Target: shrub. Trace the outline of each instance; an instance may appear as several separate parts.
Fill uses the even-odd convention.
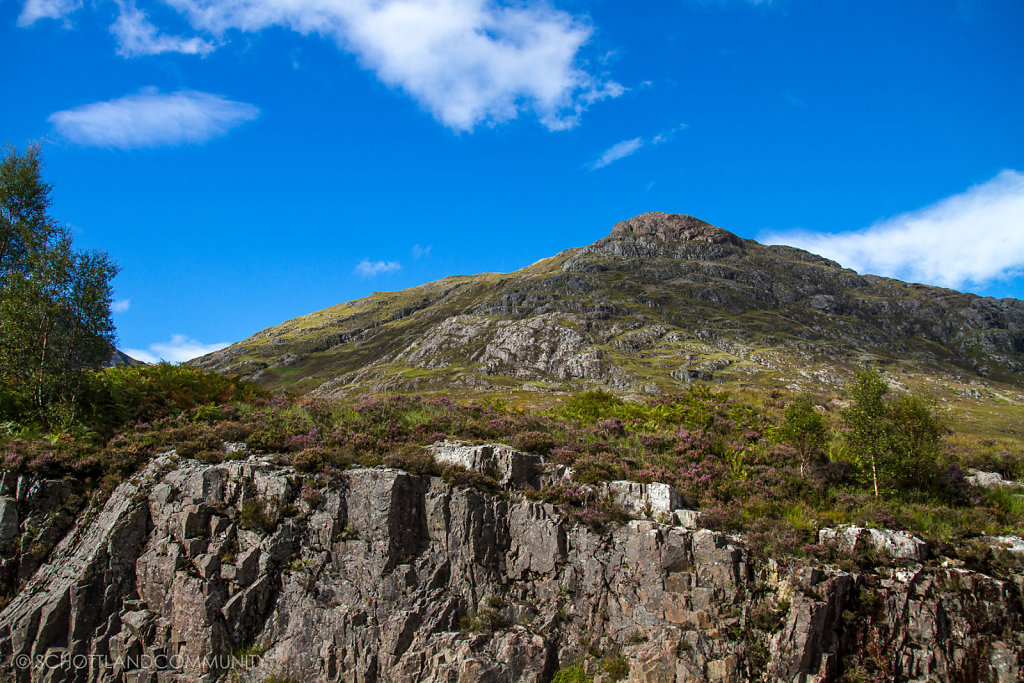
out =
[[[448,483],[454,486],[468,488],[473,488],[490,491],[496,491],[499,489],[498,482],[492,477],[485,474],[456,465],[449,465],[442,470],[441,477]]]
[[[459,630],[478,633],[490,633],[505,628],[509,625],[507,621],[498,610],[492,609],[485,609],[478,612],[462,616],[459,621]]]
[[[614,655],[609,655],[605,657],[602,663],[602,667],[605,673],[611,681],[618,681],[627,677],[629,673],[629,664],[626,658],[619,654]]]
[[[526,431],[513,434],[509,440],[509,444],[515,448],[525,452],[535,453],[546,455],[557,445],[557,440],[552,434],[539,431]]]
[[[300,472],[309,473],[319,471],[328,461],[328,456],[323,448],[314,447],[305,449],[295,454],[292,459],[293,466]]]
[[[254,497],[248,497],[243,503],[239,511],[238,522],[242,528],[270,533],[276,529],[281,519],[281,510],[278,500],[266,500]]]
[[[581,663],[577,663],[558,670],[552,679],[551,683],[593,683],[593,677],[587,674]]]

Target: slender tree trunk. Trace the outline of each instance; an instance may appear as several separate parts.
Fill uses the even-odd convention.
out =
[[[49,319],[44,315],[41,326],[42,338],[42,342],[35,395],[35,401],[38,408],[42,411],[43,405],[43,382],[47,349],[49,334],[45,327]]]
[[[877,472],[876,461],[874,453],[872,452],[871,456],[874,496],[877,497],[879,496],[879,492]]]

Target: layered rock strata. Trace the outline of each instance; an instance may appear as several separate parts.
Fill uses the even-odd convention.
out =
[[[393,469],[350,469],[328,481],[307,477],[264,456],[208,465],[167,454],[118,487],[100,508],[85,512],[0,614],[0,678],[13,681],[548,681],[562,668],[577,662],[601,681],[623,671],[631,681],[831,681],[869,666],[889,679],[1019,681],[1024,650],[1020,593],[1014,582],[940,564],[909,560],[863,572],[756,561],[739,538],[642,519],[596,531],[576,523],[552,505],[532,500],[512,488],[492,494]],[[837,535],[867,542],[874,537],[858,530]]]

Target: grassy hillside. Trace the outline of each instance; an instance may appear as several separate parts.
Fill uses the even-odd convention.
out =
[[[194,362],[199,367],[237,375],[272,389],[289,389],[320,396],[353,395],[368,391],[439,392],[460,396],[500,393],[530,394],[530,403],[546,404],[556,395],[600,387],[624,395],[655,395],[675,392],[697,382],[733,388],[840,390],[856,370],[869,364],[884,369],[901,383],[923,389],[937,400],[964,409],[955,419],[970,422],[979,410],[993,413],[984,423],[1012,422],[1012,413],[1024,405],[1024,302],[988,299],[949,290],[859,274],[824,259],[790,247],[763,246],[692,218],[662,214],[647,214],[619,224],[610,235],[590,246],[568,250],[515,272],[452,277],[398,292],[382,292],[290,320]]]

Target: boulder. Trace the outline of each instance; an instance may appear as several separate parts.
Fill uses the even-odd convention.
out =
[[[1000,473],[975,470],[970,470],[971,474],[965,478],[967,483],[977,487],[989,489],[999,487],[1024,488],[1024,483],[1012,480],[1004,479]]]
[[[492,477],[503,487],[518,488],[535,483],[542,470],[543,456],[523,453],[504,445],[497,444],[467,445],[457,441],[444,441],[433,444],[428,450],[439,464],[460,466]]]
[[[662,483],[643,483],[624,480],[618,480],[607,483],[608,493],[625,509],[635,515],[653,517],[664,516],[669,519],[674,511],[683,508],[683,497],[673,487]]]
[[[870,549],[883,554],[893,559],[921,562],[928,558],[929,550],[925,542],[906,532],[884,529],[865,528],[851,525],[834,528],[827,528],[819,530],[818,541],[822,544],[828,543],[836,545],[842,552],[854,553]]]

